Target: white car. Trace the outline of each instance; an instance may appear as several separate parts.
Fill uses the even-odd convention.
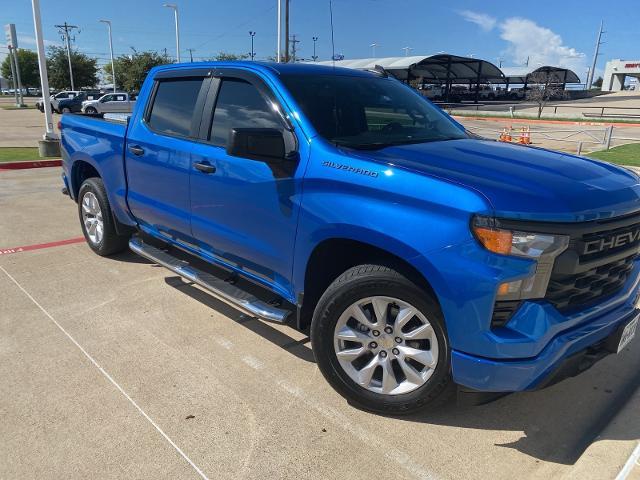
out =
[[[79,91],[62,91],[54,95],[51,95],[49,100],[50,100],[52,111],[59,113],[58,110],[58,104],[60,100],[65,99],[71,99],[78,95]],[[36,103],[36,107],[42,112],[44,112],[44,101],[42,98]]]
[[[82,112],[87,114],[108,113],[131,113],[136,101],[131,99],[128,93],[111,93],[103,96],[96,100],[89,100],[82,103]]]

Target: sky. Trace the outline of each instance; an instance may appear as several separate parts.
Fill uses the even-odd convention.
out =
[[[606,31],[596,73],[602,72],[607,59],[640,59],[640,10],[622,2],[611,8],[602,8],[602,3],[588,0],[538,0],[534,2],[497,1],[369,0],[333,0],[335,52],[349,58],[372,57],[371,44],[376,42],[375,57],[405,55],[404,47],[410,47],[412,55],[426,55],[444,52],[485,59],[504,66],[522,66],[529,56],[529,66],[548,64],[571,67],[583,80],[592,61],[596,35],[600,21],[604,21]],[[92,0],[41,0],[42,20],[46,45],[62,45],[60,37],[54,25],[66,22],[80,27],[73,44],[78,50],[98,58],[101,65],[108,61],[108,40],[106,26],[97,21],[104,18],[112,21],[115,55],[147,50],[164,51],[175,56],[174,22],[172,10],[162,7],[163,0],[111,0],[107,2]],[[276,45],[277,0],[171,0],[179,6],[182,61],[189,58],[188,48],[193,49],[194,60],[208,59],[220,52],[247,54],[251,47],[249,31],[254,31],[256,60],[275,55]],[[318,37],[317,54],[320,60],[330,59],[332,55],[329,0],[291,0],[291,32],[298,38],[298,56],[309,59],[313,54],[313,36]],[[14,0],[0,14],[2,24],[16,23],[20,48],[35,49],[31,1]],[[0,49],[0,61],[7,52],[3,45]]]

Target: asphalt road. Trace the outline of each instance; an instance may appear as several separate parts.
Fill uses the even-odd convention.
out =
[[[0,478],[82,479],[91,478],[174,478],[409,479],[553,478],[571,474],[574,462],[640,384],[640,342],[636,341],[620,355],[608,357],[583,375],[539,392],[512,395],[486,406],[461,408],[454,405],[412,417],[389,418],[363,412],[350,406],[327,385],[316,367],[307,336],[291,329],[249,319],[163,269],[129,253],[112,258],[99,258],[83,242],[0,255]],[[80,237],[74,204],[60,194],[59,168],[0,172],[0,250]],[[614,432],[610,449],[639,438],[635,427],[621,428]],[[598,479],[598,466],[591,473]]]

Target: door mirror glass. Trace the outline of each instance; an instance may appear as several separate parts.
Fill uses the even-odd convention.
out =
[[[283,133],[279,129],[261,128],[233,128],[230,132],[226,150],[228,155],[267,162],[277,162],[285,159],[285,143]]]

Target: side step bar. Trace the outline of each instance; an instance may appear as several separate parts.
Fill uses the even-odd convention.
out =
[[[188,262],[181,260],[161,250],[146,243],[138,237],[133,236],[129,242],[130,249],[135,253],[168,269],[186,279],[204,288],[210,292],[218,299],[247,315],[264,320],[280,323],[284,323],[291,312],[288,310],[277,308],[257,298],[253,295],[213,275],[190,266]]]

